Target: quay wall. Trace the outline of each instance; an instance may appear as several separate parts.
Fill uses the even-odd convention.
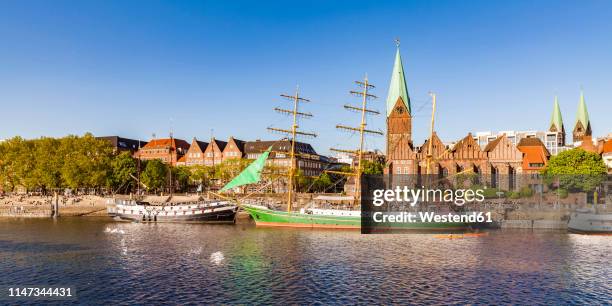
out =
[[[558,220],[501,220],[501,228],[529,229],[567,229],[567,222]]]

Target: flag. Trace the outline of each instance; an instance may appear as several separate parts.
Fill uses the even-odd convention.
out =
[[[223,187],[219,192],[223,192],[239,186],[256,183],[260,181],[261,177],[261,173],[265,165],[265,161],[266,161],[270,153],[272,146],[270,146],[262,155],[253,162],[246,168],[237,176]]]

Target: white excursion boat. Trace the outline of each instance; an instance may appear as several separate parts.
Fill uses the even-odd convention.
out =
[[[583,234],[612,234],[612,213],[602,213],[598,212],[594,209],[577,209],[575,212],[571,213],[568,225],[568,230],[571,232]]]
[[[182,203],[158,205],[153,205],[147,202],[143,202],[130,200],[115,200],[115,206],[108,206],[108,215],[114,217],[124,220],[147,222],[199,222],[222,223],[233,223],[238,209],[236,205],[228,201],[201,201],[189,203]]]

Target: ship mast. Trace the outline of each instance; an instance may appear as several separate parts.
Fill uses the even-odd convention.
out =
[[[428,175],[431,174],[431,164],[433,160],[433,142],[434,124],[434,120],[436,105],[436,94],[432,92],[430,92],[430,94],[432,98],[432,110],[430,128],[430,138],[428,146],[428,149],[426,157],[426,172]]]
[[[299,96],[299,87],[297,87],[294,96],[283,94],[279,95],[293,102],[293,109],[291,110],[276,107],[274,110],[282,114],[288,115],[292,116],[292,122],[291,129],[284,129],[268,127],[270,131],[283,133],[291,136],[290,160],[290,164],[287,175],[288,175],[288,188],[287,211],[292,212],[293,194],[293,183],[296,171],[296,161],[295,142],[296,136],[304,136],[317,137],[314,133],[303,132],[299,130],[298,119],[299,117],[306,118],[311,118],[313,114],[309,113],[299,112],[299,104],[305,102],[310,102],[310,100],[303,98]]]
[[[360,96],[362,100],[361,107],[358,107],[350,105],[344,105],[344,108],[350,110],[359,112],[361,116],[361,122],[358,128],[339,124],[335,127],[342,130],[354,132],[359,132],[360,138],[359,149],[355,150],[346,150],[331,148],[332,151],[355,154],[358,159],[357,167],[353,173],[348,173],[329,171],[327,172],[353,175],[355,180],[354,189],[355,203],[360,199],[360,192],[361,188],[360,183],[360,179],[363,172],[363,164],[364,138],[365,134],[370,134],[383,135],[382,131],[366,130],[367,123],[366,114],[381,114],[377,111],[368,109],[367,104],[368,100],[378,98],[374,95],[369,93],[369,90],[376,87],[370,83],[366,74],[364,81],[356,81],[354,82],[363,89],[358,91],[353,90],[349,92],[353,95]]]

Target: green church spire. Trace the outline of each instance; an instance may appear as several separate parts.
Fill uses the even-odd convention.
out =
[[[584,129],[588,129],[589,125],[589,118],[583,92],[581,90],[580,101],[577,112],[576,119],[576,124],[581,121],[581,123],[584,128]]]
[[[387,111],[387,116],[389,116],[395,105],[397,101],[397,99],[401,97],[409,113],[411,113],[410,100],[407,89],[401,57],[399,49],[399,42],[398,40],[396,55],[393,70],[386,103]]]
[[[555,96],[554,103],[553,111],[551,119],[550,129],[552,132],[553,128],[554,128],[556,132],[562,132],[563,130],[563,124],[562,117],[559,104],[558,102],[558,98],[559,97]]]

